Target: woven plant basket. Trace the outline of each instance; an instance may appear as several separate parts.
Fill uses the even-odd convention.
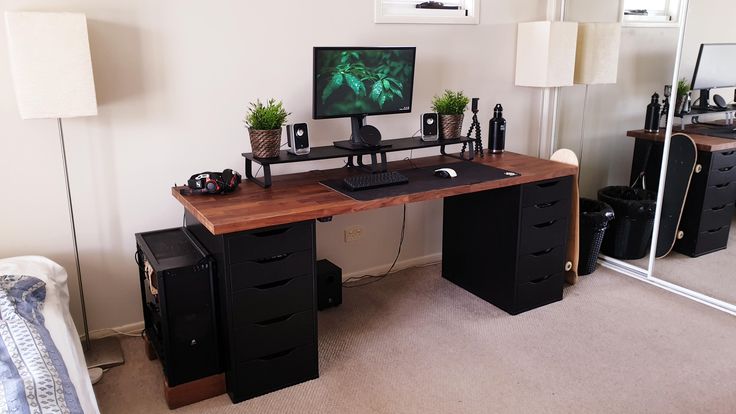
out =
[[[464,115],[462,114],[457,115],[453,115],[439,114],[440,130],[440,139],[449,139],[460,138],[462,135],[462,127]]]
[[[282,131],[281,128],[270,130],[257,130],[249,127],[249,133],[253,155],[258,158],[271,158],[278,157],[280,152]]]

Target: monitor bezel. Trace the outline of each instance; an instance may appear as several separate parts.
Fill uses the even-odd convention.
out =
[[[694,88],[701,62],[702,53],[705,46],[735,46],[736,48],[736,43],[701,43],[698,54],[690,86],[690,90],[710,90],[714,89],[735,87],[736,85],[726,85],[714,86],[707,88]]]
[[[369,116],[399,114],[411,113],[413,108],[413,96],[416,68],[416,46],[386,47],[369,47],[363,46],[359,47],[353,46],[339,46],[319,47],[315,46],[313,48],[312,99],[312,115],[313,119],[325,119],[344,118]],[[411,93],[409,99],[409,107],[407,110],[387,111],[367,113],[358,112],[358,113],[331,115],[317,115],[317,84],[316,80],[317,64],[316,60],[318,51],[328,51],[331,50],[413,50],[412,73],[412,84]]]

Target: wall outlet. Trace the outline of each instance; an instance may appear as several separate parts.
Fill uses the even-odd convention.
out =
[[[344,241],[347,243],[355,241],[359,239],[363,236],[364,230],[363,226],[356,225],[346,228],[344,231]]]

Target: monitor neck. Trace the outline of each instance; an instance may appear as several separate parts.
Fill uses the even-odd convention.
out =
[[[352,115],[351,118],[351,134],[350,141],[354,144],[358,146],[364,145],[360,139],[360,130],[365,124],[366,115]]]
[[[709,108],[710,93],[710,89],[701,89],[700,91],[700,95],[697,106],[695,106],[695,109],[708,110]]]

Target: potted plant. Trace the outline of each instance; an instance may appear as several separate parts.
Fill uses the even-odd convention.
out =
[[[675,112],[677,114],[682,114],[689,113],[691,109],[690,86],[689,81],[683,77],[678,81],[677,86],[677,90]]]
[[[250,103],[250,106],[244,120],[245,123],[248,128],[253,155],[258,158],[269,158],[278,157],[281,145],[282,127],[285,123],[288,115],[281,102],[274,99],[269,99],[265,105],[259,100]]]
[[[462,137],[462,125],[465,111],[470,100],[464,95],[462,91],[457,92],[446,90],[441,96],[436,96],[433,98],[432,105],[433,110],[438,113],[439,117],[440,130],[439,139],[449,139]]]

